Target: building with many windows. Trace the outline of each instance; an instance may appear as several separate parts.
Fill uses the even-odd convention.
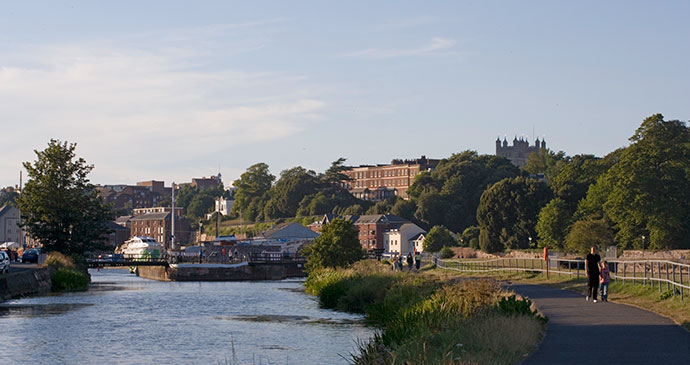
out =
[[[414,182],[414,178],[422,172],[434,169],[441,160],[427,159],[425,155],[420,158],[411,160],[393,160],[390,164],[368,165],[361,165],[344,172],[351,180],[343,183],[355,197],[366,200],[378,201],[397,196],[404,199],[408,199],[407,191],[410,185]]]
[[[19,225],[20,214],[18,208],[8,205],[0,207],[0,243],[9,242],[13,242],[22,243],[21,238],[21,229]]]
[[[148,213],[137,215],[130,219],[131,231],[131,236],[147,236],[153,238],[166,249],[171,249],[172,233],[171,211],[164,212]],[[175,236],[177,244],[185,244],[190,242],[194,232],[191,231],[189,220],[182,217],[176,217],[175,224]]]

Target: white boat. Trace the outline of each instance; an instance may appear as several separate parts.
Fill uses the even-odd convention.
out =
[[[120,249],[120,250],[125,257],[132,258],[155,258],[162,257],[165,252],[164,247],[158,243],[155,239],[145,236],[134,236],[123,244]]]

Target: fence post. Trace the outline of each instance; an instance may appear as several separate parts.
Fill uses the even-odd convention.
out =
[[[659,292],[662,293],[661,282],[660,283],[661,278],[661,274],[660,267],[661,267],[660,262],[657,262],[657,269],[658,277],[659,281],[658,282]]]
[[[674,264],[672,264],[672,272],[673,290],[674,295],[675,297],[676,282],[675,267],[677,266]]]
[[[666,262],[665,265],[666,280],[667,286],[667,290],[669,290],[671,289],[669,279],[669,277],[668,262]]]
[[[627,273],[626,267],[627,263],[624,262],[623,265],[623,277],[622,275],[623,281],[627,280],[625,279],[626,277],[626,271]]]
[[[646,262],[647,261],[643,262],[644,276],[643,281],[643,285],[646,285],[647,277],[647,267]]]
[[[650,285],[653,289],[654,285],[654,263],[652,262],[650,262]]]
[[[636,263],[634,262],[632,263],[633,267],[633,284],[636,284]]]

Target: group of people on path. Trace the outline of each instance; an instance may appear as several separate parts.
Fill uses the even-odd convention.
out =
[[[414,266],[418,272],[421,266],[421,255],[419,252],[415,252],[414,258],[411,252],[406,256],[406,260],[408,267],[408,272],[412,271],[412,269]],[[403,271],[404,267],[403,259],[404,255],[396,255],[392,259],[393,264],[395,270]]]
[[[585,258],[586,273],[588,280],[588,292],[586,298],[587,302],[591,298],[595,304],[596,302],[600,284],[601,284],[601,299],[604,303],[608,301],[608,289],[610,278],[610,272],[606,261],[601,261],[601,258],[597,252],[597,247],[592,245],[590,252]]]

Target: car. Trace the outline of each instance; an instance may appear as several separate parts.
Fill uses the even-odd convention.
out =
[[[0,251],[0,274],[9,273],[10,263],[10,259],[7,253],[3,251]]]
[[[25,251],[22,256],[22,263],[29,263],[33,262],[34,263],[38,263],[39,251],[36,249],[30,249],[26,251]]]

